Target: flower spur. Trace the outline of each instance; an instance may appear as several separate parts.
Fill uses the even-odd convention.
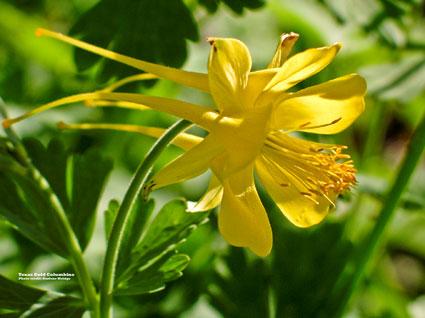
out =
[[[209,38],[211,46],[207,74],[188,72],[134,59],[46,30],[39,30],[39,34],[56,38],[105,57],[127,64],[163,78],[210,93],[216,105],[215,109],[175,100],[138,94],[120,93],[105,90],[67,97],[40,107],[22,116],[3,122],[6,126],[40,112],[63,104],[85,101],[101,107],[103,103],[119,102],[117,106],[143,109],[147,107],[186,119],[208,131],[208,135],[204,138],[183,134],[174,141],[187,151],[158,172],[152,179],[149,187],[155,189],[191,178],[211,169],[213,176],[208,191],[196,206],[195,210],[211,209],[221,203],[218,220],[220,232],[229,243],[236,246],[247,247],[259,256],[266,256],[272,248],[272,233],[267,214],[258,196],[254,181],[254,171],[258,176],[260,181],[285,216],[297,226],[306,227],[319,223],[334,205],[338,195],[355,183],[355,170],[348,155],[341,153],[346,147],[316,143],[289,136],[290,132],[299,131],[321,134],[335,134],[348,127],[364,110],[365,81],[358,74],[351,74],[295,92],[287,92],[290,88],[319,72],[331,62],[340,48],[340,44],[307,50],[288,58],[291,49],[298,36],[293,33],[283,35],[272,60],[267,69],[251,73],[251,57],[245,45],[240,40],[225,38]],[[156,137],[162,131],[140,126],[137,131]],[[127,130],[132,127],[128,126],[97,126]],[[84,128],[97,128],[94,124]]]

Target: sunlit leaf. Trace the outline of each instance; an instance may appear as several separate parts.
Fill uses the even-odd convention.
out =
[[[155,292],[164,289],[166,283],[174,280],[182,276],[182,272],[189,263],[190,259],[186,254],[175,254],[172,252],[165,255],[159,260],[154,263],[150,266],[143,268],[143,270],[137,272],[130,280],[120,284],[115,294],[118,295],[137,295]]]
[[[406,58],[399,62],[369,66],[361,71],[362,74],[366,79],[368,83],[368,88],[369,94],[374,94],[385,100],[395,99],[404,102],[409,102],[424,91],[425,87],[425,55],[417,54]]]
[[[168,203],[160,210],[156,216],[143,232],[140,242],[132,248],[131,253],[127,258],[120,259],[120,265],[118,273],[117,288],[121,293],[125,289],[137,290],[144,292],[142,287],[143,283],[149,275],[159,277],[158,284],[154,289],[154,282],[148,284],[149,290],[153,291],[161,288],[166,281],[175,279],[179,277],[181,271],[186,266],[189,259],[188,256],[181,254],[174,255],[179,244],[183,242],[194,229],[200,224],[206,221],[208,213],[190,213],[186,212],[187,207],[185,201],[181,200],[175,200]],[[128,245],[127,249],[133,245],[136,239],[128,240],[128,242],[134,242]],[[147,209],[152,209],[152,203],[150,203],[150,207],[145,205]],[[137,281],[137,286],[132,289]]]

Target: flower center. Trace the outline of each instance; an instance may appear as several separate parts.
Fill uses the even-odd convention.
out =
[[[266,139],[268,132],[269,115],[265,112],[257,112],[251,111],[243,114],[243,118],[221,117],[217,120],[216,124],[210,132],[211,136],[215,138],[218,143],[222,145],[224,153],[220,158],[221,164],[223,166],[222,173],[223,178],[245,167],[249,164],[253,162],[260,153]]]
[[[276,171],[281,177],[281,186],[295,186],[300,194],[316,202],[315,197],[319,196],[324,197],[333,204],[334,198],[339,194],[346,190],[356,183],[355,174],[355,169],[349,155],[342,153],[346,146],[338,145],[332,145],[316,143],[288,136],[287,134],[280,132],[276,132],[268,135],[263,152],[265,156],[276,169]]]

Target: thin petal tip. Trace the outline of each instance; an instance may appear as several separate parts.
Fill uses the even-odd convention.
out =
[[[285,41],[298,39],[299,38],[299,34],[294,32],[289,32],[291,33],[283,33],[280,38],[281,40],[282,45]]]
[[[216,39],[215,37],[207,37],[206,41],[211,45],[213,45],[215,43]]]
[[[4,129],[6,129],[10,128],[10,127],[12,124],[11,120],[7,119],[5,119],[2,121],[2,125]]]
[[[69,128],[69,125],[62,121],[61,121],[57,123],[57,128],[61,130],[64,130]]]
[[[346,77],[351,79],[357,81],[357,86],[361,92],[361,95],[366,95],[367,91],[367,83],[365,78],[361,75],[357,73],[353,73],[346,75]]]
[[[332,46],[336,48],[337,51],[339,51],[343,46],[341,42],[335,42]]]
[[[38,37],[40,37],[44,35],[46,31],[44,28],[37,28],[35,32],[35,35]]]

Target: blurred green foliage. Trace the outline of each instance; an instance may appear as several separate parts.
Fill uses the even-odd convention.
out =
[[[338,202],[336,211],[322,224],[309,229],[298,229],[288,223],[264,192],[262,198],[271,218],[275,241],[272,256],[259,260],[244,250],[228,247],[218,234],[214,212],[209,215],[210,222],[199,227],[189,236],[184,226],[201,223],[205,215],[187,216],[181,201],[173,201],[158,212],[139,203],[135,210],[143,208],[148,214],[134,213],[131,226],[134,237],[127,237],[123,253],[120,257],[119,272],[124,275],[128,264],[132,274],[120,281],[121,294],[117,299],[117,317],[333,317],[339,300],[340,274],[353,264],[349,262],[361,251],[364,237],[371,230],[412,131],[425,112],[425,2],[420,0],[304,0],[300,1],[278,0],[202,0],[118,1],[46,0],[30,1],[0,0],[0,96],[7,102],[9,113],[16,114],[47,101],[78,92],[86,92],[134,72],[131,68],[99,58],[50,40],[36,38],[33,31],[38,27],[49,27],[134,57],[186,69],[205,70],[209,46],[203,40],[208,36],[229,36],[239,38],[250,46],[255,67],[266,65],[281,32],[295,31],[301,35],[295,51],[340,41],[345,45],[337,59],[325,70],[302,85],[307,86],[351,72],[358,72],[366,78],[369,87],[366,110],[355,126],[337,136],[319,136],[318,141],[348,144],[358,170],[358,186]],[[34,138],[25,142],[25,146],[36,168],[48,182],[69,215],[82,247],[87,247],[86,258],[97,281],[98,260],[104,247],[103,223],[107,233],[120,203],[109,200],[121,198],[131,174],[153,142],[151,138],[116,132],[62,133],[53,128],[55,121],[116,122],[168,127],[175,119],[152,111],[140,112],[111,109],[82,110],[81,104],[29,120],[17,126],[20,136]],[[66,268],[63,262],[49,252],[64,254],[59,233],[49,217],[49,197],[40,192],[11,136],[2,135],[0,139],[0,244],[2,251],[0,264],[0,281],[0,317],[14,317],[27,310],[32,303],[42,302],[44,310],[55,307],[61,315],[74,307],[74,318],[82,315],[80,299],[65,296],[44,302],[45,287],[34,281],[29,283],[38,289],[16,285],[16,273],[20,271],[44,271]],[[403,197],[394,221],[386,233],[385,244],[369,265],[365,281],[356,292],[344,316],[351,317],[424,317],[425,286],[425,166],[422,161]],[[145,86],[129,85],[126,90],[189,100],[204,104],[211,102],[204,96],[165,82],[151,83]],[[206,187],[205,178],[197,179],[159,191],[155,198],[161,207],[172,197],[181,196],[196,200]],[[170,146],[157,163],[158,168],[179,154],[180,150]],[[27,303],[17,301],[11,306],[3,296],[11,289],[24,296]],[[78,293],[77,286],[52,283],[48,286],[61,293]],[[130,279],[142,283],[136,293],[129,284]],[[161,284],[148,284],[151,277],[160,277]],[[108,182],[107,177],[112,167],[108,156],[114,160],[114,169]],[[157,244],[168,248],[165,254],[158,253]],[[173,238],[163,235],[168,223]],[[167,288],[152,294],[146,292],[162,289],[167,282]],[[33,317],[43,316],[41,311],[32,313]]]

